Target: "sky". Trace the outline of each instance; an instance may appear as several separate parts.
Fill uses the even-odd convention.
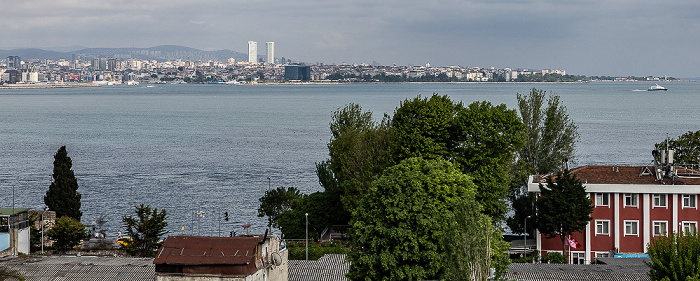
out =
[[[700,1],[694,0],[591,0],[585,1],[563,0],[346,0],[338,1],[316,0],[116,0],[106,1],[84,0],[33,0],[29,1],[3,1],[0,22],[0,49],[26,48],[51,48],[72,46],[93,47],[131,47],[144,48],[162,45],[177,45],[206,50],[226,49],[247,53],[247,41],[258,41],[258,54],[264,54],[266,41],[275,41],[275,56],[311,63],[371,63],[375,61],[383,65],[419,65],[446,66],[453,65],[502,68],[563,69],[569,74],[583,75],[700,77]]]

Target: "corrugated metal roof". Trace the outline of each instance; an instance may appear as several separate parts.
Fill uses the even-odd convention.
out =
[[[171,236],[166,239],[152,263],[157,264],[186,265],[224,264],[228,265],[253,263],[256,256],[256,246],[262,241],[262,237],[212,237],[190,236]]]

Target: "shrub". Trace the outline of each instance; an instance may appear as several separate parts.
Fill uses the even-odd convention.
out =
[[[563,254],[556,252],[547,252],[542,258],[543,262],[547,262],[557,264],[566,264],[567,262],[567,258]]]

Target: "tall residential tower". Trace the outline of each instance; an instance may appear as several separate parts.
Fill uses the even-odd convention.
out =
[[[266,49],[267,53],[266,62],[269,64],[275,64],[274,47],[274,42],[266,42]]]
[[[253,64],[257,63],[257,42],[253,41],[248,41],[248,61]]]

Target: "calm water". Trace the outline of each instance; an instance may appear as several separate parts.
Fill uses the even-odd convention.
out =
[[[601,83],[584,84],[415,84],[268,86],[181,85],[133,86],[64,89],[0,90],[0,206],[11,207],[14,186],[16,207],[42,208],[44,195],[52,180],[53,156],[61,145],[66,145],[82,194],[83,223],[91,224],[101,212],[108,218],[109,235],[115,235],[120,226],[120,216],[127,214],[130,201],[168,210],[171,234],[187,234],[218,235],[218,213],[228,211],[232,219],[221,224],[222,235],[231,231],[242,232],[241,224],[251,223],[253,232],[263,232],[266,220],[257,216],[258,199],[268,187],[294,186],[307,193],[320,190],[314,164],[327,158],[328,126],[332,111],[352,101],[373,112],[378,120],[385,113],[392,114],[401,101],[421,95],[428,96],[435,92],[468,103],[485,100],[515,108],[517,92],[524,94],[534,87],[557,93],[579,127],[578,164],[627,164],[638,165],[650,163],[653,144],[664,139],[667,133],[674,137],[688,131],[700,130],[700,84],[684,82],[664,83],[670,90],[666,92],[632,91],[649,87],[652,83]],[[192,212],[198,208],[206,213],[199,226]]]

